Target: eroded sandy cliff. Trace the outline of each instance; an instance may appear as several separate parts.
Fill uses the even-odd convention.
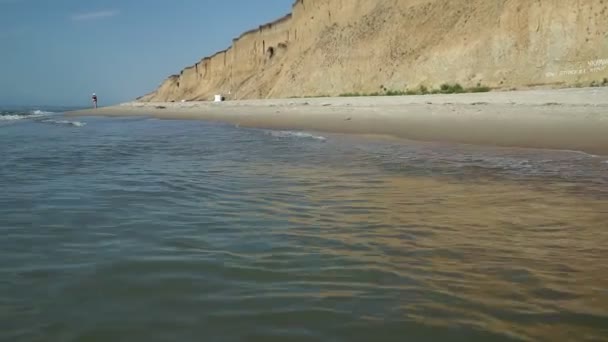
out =
[[[296,0],[291,14],[243,34],[234,40],[228,49],[210,56],[170,77],[154,92],[142,97],[139,101],[211,100],[214,94],[222,94],[232,99],[335,95],[352,92],[369,93],[396,90],[414,89],[422,85],[433,88],[447,82],[456,82],[466,86],[483,85],[499,88],[523,87],[542,85],[564,86],[602,82],[608,77],[608,0]]]

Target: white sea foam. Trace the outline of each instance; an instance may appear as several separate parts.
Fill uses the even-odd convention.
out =
[[[324,141],[327,139],[323,136],[319,136],[304,132],[290,131],[268,131],[268,134],[274,137],[283,138],[296,138],[311,139],[315,140]]]

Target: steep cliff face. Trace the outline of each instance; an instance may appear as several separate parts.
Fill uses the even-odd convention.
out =
[[[483,85],[500,88],[546,85],[566,86],[595,81],[602,83],[608,76],[608,0],[302,0],[296,0],[291,14],[243,34],[234,40],[229,48],[184,69],[180,75],[171,76],[154,92],[143,97],[141,101],[207,100],[220,93],[232,99],[332,95],[353,92],[371,93],[389,89],[413,89],[423,85],[431,88],[447,82],[457,82],[465,86]]]

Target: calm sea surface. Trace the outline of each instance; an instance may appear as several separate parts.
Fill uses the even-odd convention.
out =
[[[608,158],[576,152],[493,148],[299,132],[266,131],[198,121],[166,121],[144,118],[67,118],[38,109],[0,110],[0,341],[560,341],[608,341]]]

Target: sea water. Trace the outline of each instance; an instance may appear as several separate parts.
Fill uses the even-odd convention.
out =
[[[443,341],[608,340],[608,158],[578,152],[482,147],[294,131],[269,131],[201,121],[175,121],[146,118],[69,118],[46,108],[1,110],[0,119],[0,341]]]

